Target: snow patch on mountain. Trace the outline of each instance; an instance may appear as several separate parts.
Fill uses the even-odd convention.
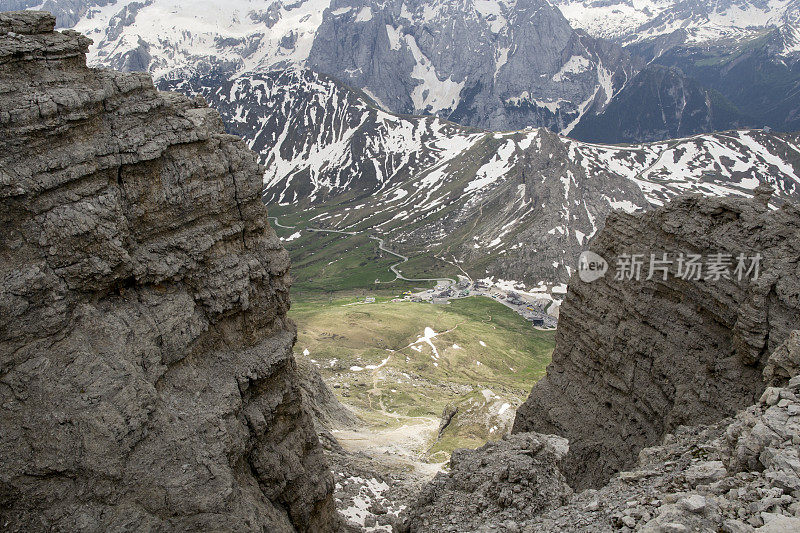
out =
[[[560,82],[563,81],[571,75],[581,73],[589,70],[591,65],[589,59],[582,56],[573,55],[551,79],[556,82]]]
[[[670,34],[679,30],[686,32],[686,43],[703,43],[725,39],[749,39],[770,27],[778,27],[785,23],[786,19],[800,10],[797,0],[642,0],[607,2],[592,0],[555,0],[554,4],[558,7],[573,27],[583,29],[593,36],[620,41],[628,44]]]
[[[145,66],[156,79],[183,77],[203,68],[221,64],[234,65],[233,73],[265,70],[281,65],[303,63],[308,57],[318,27],[332,0],[299,0],[290,4],[281,1],[247,0],[229,0],[225,2],[210,0],[194,0],[189,4],[179,0],[150,0],[146,1],[120,0],[105,6],[90,8],[73,28],[95,40],[88,53],[89,64],[124,68],[131,54],[146,54],[152,63]]]
[[[661,205],[680,193],[745,196],[764,180],[776,188],[779,197],[800,196],[800,169],[794,154],[800,154],[798,136],[749,130],[703,135],[662,142],[624,146],[579,142],[542,129],[496,132],[462,127],[436,117],[418,117],[388,113],[331,78],[306,69],[291,68],[280,72],[242,75],[232,80],[179,83],[166,87],[188,91],[197,86],[210,103],[222,113],[230,132],[242,136],[266,166],[264,200],[269,204],[289,204],[312,211],[313,224],[346,231],[358,230],[377,231],[407,252],[422,251],[467,269],[476,264],[493,269],[490,275],[532,283],[543,281],[557,284],[567,280],[575,256],[613,208],[633,211]],[[581,106],[592,105],[608,91],[601,64],[595,91]],[[578,70],[585,64],[576,58],[568,70]],[[408,37],[401,37],[402,46],[410,46]]]
[[[408,45],[416,62],[410,76],[420,82],[411,93],[411,97],[416,109],[423,110],[433,113],[437,113],[445,109],[456,109],[461,91],[464,87],[464,81],[458,83],[449,78],[441,80],[430,60],[420,50],[413,35],[405,35],[405,41]]]

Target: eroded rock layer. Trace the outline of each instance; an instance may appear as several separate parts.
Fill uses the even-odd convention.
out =
[[[309,416],[302,410],[292,354],[295,328],[287,318],[289,257],[268,225],[260,196],[262,170],[240,139],[225,134],[219,116],[201,101],[155,91],[149,76],[87,69],[84,56],[90,41],[74,32],[53,32],[55,19],[47,13],[0,13],[0,379],[0,521],[4,530],[119,531],[127,530],[330,531],[339,527],[331,496],[333,484]]]
[[[685,198],[645,214],[635,215],[616,213],[608,217],[604,230],[595,238],[590,248],[609,262],[610,270],[603,279],[585,283],[573,275],[561,312],[554,356],[546,377],[534,387],[530,397],[517,413],[513,432],[535,431],[565,436],[571,445],[563,470],[573,488],[601,485],[616,471],[632,465],[638,452],[678,426],[713,423],[756,401],[766,386],[761,374],[769,356],[800,324],[800,211],[796,205],[786,205],[777,211],[768,210],[763,190],[759,199],[745,200]],[[677,260],[680,254],[703,254],[703,263],[708,265],[710,253],[732,256],[731,279],[700,279],[680,279]],[[626,254],[644,254],[641,280],[617,279],[616,262]],[[746,255],[748,270],[756,253],[762,256],[758,280],[752,272],[740,279],[734,273],[739,253]],[[650,253],[663,260],[663,253],[673,260],[666,282],[660,270],[648,281]]]

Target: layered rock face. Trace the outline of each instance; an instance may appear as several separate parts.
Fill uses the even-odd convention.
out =
[[[52,32],[56,20],[47,13],[0,13],[0,377],[0,522],[5,530],[118,531],[148,529],[154,530],[331,531],[339,527],[331,496],[333,482],[309,416],[302,410],[292,354],[295,328],[285,315],[289,306],[288,256],[268,224],[260,196],[262,170],[240,139],[224,133],[220,117],[201,101],[156,91],[148,75],[89,70],[84,62],[89,40],[73,32]]]
[[[687,197],[643,215],[614,214],[592,244],[592,250],[613,263],[606,277],[589,282],[574,276],[561,314],[556,352],[546,378],[535,386],[528,401],[518,410],[512,435],[477,450],[454,453],[451,472],[439,474],[401,516],[400,531],[505,531],[521,533],[606,532],[683,533],[703,531],[782,533],[800,531],[800,340],[798,304],[800,293],[800,208],[788,203],[775,212],[767,209],[768,189],[760,187],[754,200],[717,200]],[[763,254],[758,280],[751,273],[740,279],[685,279],[660,275],[653,280],[616,280],[613,258],[650,249],[664,253]],[[572,494],[566,482],[585,489]]]
[[[791,203],[774,212],[767,209],[765,196],[752,200],[685,198],[645,214],[635,215],[616,213],[608,217],[605,228],[593,241],[590,249],[611,263],[606,277],[587,284],[574,275],[561,311],[556,349],[546,377],[534,387],[530,397],[518,411],[513,431],[553,433],[570,439],[570,451],[563,468],[573,488],[601,485],[616,471],[632,465],[638,452],[678,426],[713,423],[756,401],[766,386],[761,374],[769,355],[800,326],[800,209]],[[706,265],[709,254],[730,254],[733,258],[732,272],[739,254],[762,256],[759,279],[753,277],[692,280],[676,277],[678,254],[702,254]],[[616,260],[626,254],[643,254],[646,259],[640,280],[617,280]],[[647,282],[650,253],[661,259],[664,252],[675,261],[665,282],[660,270]]]

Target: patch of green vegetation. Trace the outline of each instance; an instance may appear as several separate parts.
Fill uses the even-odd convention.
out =
[[[454,450],[463,448],[474,449],[486,444],[486,439],[457,435],[455,436],[445,435],[434,443],[428,451],[426,455],[429,462],[434,463],[439,463],[447,461]]]
[[[379,249],[378,243],[364,234],[348,235],[276,228],[278,235],[287,239],[299,232],[300,236],[284,242],[292,260],[293,294],[326,294],[344,291],[379,292],[401,292],[419,287],[426,288],[436,283],[430,282],[408,282],[395,279],[395,275],[390,270],[390,266],[399,262],[398,258]]]
[[[379,252],[376,241],[369,239],[369,235],[384,237],[388,246],[411,259],[398,267],[406,278],[455,278],[465,272],[452,262],[451,248],[472,239],[471,233],[481,216],[483,206],[476,206],[470,218],[454,229],[439,243],[428,243],[425,231],[416,231],[430,227],[436,220],[463,215],[461,202],[445,201],[427,217],[396,217],[397,213],[390,209],[375,211],[375,205],[368,199],[340,194],[334,201],[317,206],[305,208],[301,206],[269,206],[270,216],[278,217],[282,225],[298,227],[294,229],[275,228],[279,235],[285,238],[300,230],[301,237],[284,242],[293,260],[296,290],[308,291],[365,289],[377,279],[384,281],[395,279],[387,268],[400,260],[389,254]],[[495,155],[500,145],[506,141],[489,133],[473,146],[446,164],[448,175],[472,176]],[[464,185],[462,178],[442,182],[439,193],[452,199],[461,196]],[[483,260],[472,259],[470,265],[470,274],[482,273],[497,256],[489,250]],[[365,232],[355,236],[316,233],[309,235],[307,228],[324,229],[334,227]],[[344,251],[351,251],[356,257],[346,260],[339,259]],[[399,288],[405,285],[397,281],[391,288]],[[375,235],[375,229],[379,227],[381,234]],[[343,243],[333,247],[337,239]],[[335,261],[342,264],[327,264]],[[355,267],[359,272],[350,272]]]
[[[454,301],[448,305],[389,301],[390,296],[378,296],[375,303],[366,304],[357,296],[295,298],[290,315],[298,325],[297,352],[306,352],[343,402],[363,411],[380,412],[388,417],[439,417],[445,406],[472,391],[490,389],[502,397],[524,398],[534,383],[543,376],[554,346],[554,332],[534,330],[527,321],[498,302],[487,298],[475,297]]]
[[[554,332],[537,330],[515,312],[490,298],[471,297],[440,305],[396,300],[403,291],[431,288],[435,282],[408,282],[397,280],[389,268],[401,260],[379,249],[378,243],[367,232],[354,235],[308,231],[323,226],[314,220],[331,207],[319,208],[290,212],[274,208],[270,212],[284,227],[272,224],[291,256],[293,280],[291,317],[298,325],[297,353],[307,353],[342,402],[356,409],[364,421],[375,430],[419,422],[418,418],[439,419],[446,405],[484,397],[482,390],[488,389],[511,405],[517,405],[528,393],[533,384],[543,376],[554,346]],[[476,447],[503,433],[490,433],[490,427],[466,418],[447,430],[438,442],[433,434],[427,460],[443,462],[455,447]],[[457,277],[463,271],[447,260],[447,249],[411,255],[410,260],[398,266],[405,276],[417,278]],[[366,297],[376,301],[366,304]]]

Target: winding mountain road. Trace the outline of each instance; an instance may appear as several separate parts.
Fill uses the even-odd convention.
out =
[[[409,260],[409,258],[403,255],[386,248],[384,239],[370,235],[369,238],[378,242],[380,250],[393,255],[401,259],[401,261],[388,267],[396,275],[396,279],[412,282],[430,282],[434,281],[438,283],[447,283],[447,286],[455,284],[457,282],[451,278],[407,278],[396,268]]]
[[[286,229],[294,229],[297,227],[295,226],[285,226],[279,223],[277,217],[271,216],[267,218],[270,219],[274,221],[274,225],[281,228]]]
[[[394,280],[383,282],[376,280],[376,283],[391,283],[397,280],[412,282],[429,282],[446,283],[446,286],[454,285],[457,282],[451,278],[408,278],[403,275],[397,267],[410,260],[408,257],[386,248],[385,243],[385,239],[374,236],[368,236],[368,238],[377,242],[381,251],[385,252],[398,257],[400,261],[390,266],[389,270],[396,276]],[[307,227],[305,230],[318,233],[331,233],[352,236],[364,233],[364,231],[346,231],[329,229],[313,228]],[[279,223],[278,218],[273,216],[268,218],[273,220],[276,227],[287,229],[297,229],[297,226],[286,226]]]

